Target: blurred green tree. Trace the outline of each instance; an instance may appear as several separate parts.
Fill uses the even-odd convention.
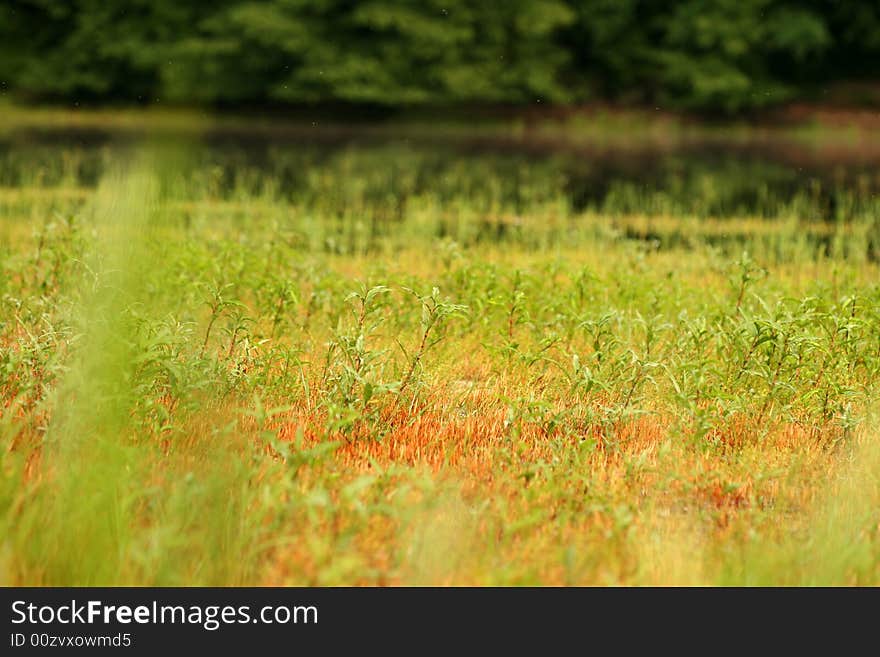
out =
[[[523,102],[539,96],[558,101],[570,97],[558,80],[569,56],[552,37],[553,31],[573,21],[574,13],[559,0],[514,0],[504,3],[481,3],[470,0],[375,0],[357,3],[346,0],[265,0],[233,4],[200,23],[200,33],[181,40],[176,49],[174,63],[164,68],[162,77],[170,93],[181,99],[218,100],[275,100],[289,102],[335,101],[386,104],[440,103],[462,101]]]
[[[7,0],[0,5],[0,88],[25,98],[135,102],[165,99],[188,103],[368,103],[388,106],[467,103],[568,103],[603,98],[705,110],[733,112],[803,96],[833,80],[880,75],[880,0],[841,2],[833,0],[631,0],[508,0],[502,3],[465,0],[216,0],[210,4],[193,0]]]

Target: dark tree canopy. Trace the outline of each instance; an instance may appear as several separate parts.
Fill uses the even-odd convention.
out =
[[[200,104],[307,103],[342,103],[386,105],[568,103],[605,99],[705,110],[738,111],[809,95],[831,81],[870,78],[880,73],[880,0],[668,0],[507,0],[498,3],[479,0],[228,0],[5,0],[0,6],[0,89],[24,99],[141,102],[169,101]]]

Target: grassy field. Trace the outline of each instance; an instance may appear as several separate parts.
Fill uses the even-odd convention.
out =
[[[355,155],[299,165],[300,193],[286,195],[284,176],[239,169],[233,180],[194,144],[134,143],[102,153],[99,168],[65,153],[6,155],[0,168],[0,583],[11,585],[307,585],[880,584],[880,442],[873,408],[880,357],[879,210],[870,193],[837,205],[837,216],[819,216],[808,186],[787,204],[765,203],[758,214],[718,216],[718,189],[649,195],[624,186],[604,206],[573,207],[552,171],[519,166],[513,194],[509,178],[464,162],[442,169],[408,166],[406,150],[363,161]]]

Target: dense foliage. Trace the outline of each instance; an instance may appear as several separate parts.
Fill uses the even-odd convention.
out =
[[[661,3],[644,0],[511,0],[496,3],[474,0],[218,0],[208,3],[191,0],[67,0],[6,0],[0,7],[0,90],[28,99],[94,101],[217,103],[366,103],[390,106],[461,103],[568,103],[607,98],[699,109],[737,111],[816,93],[829,81],[868,77],[880,71],[880,1],[847,2],[828,0],[677,0]]]

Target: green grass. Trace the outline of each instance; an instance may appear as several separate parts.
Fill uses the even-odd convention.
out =
[[[575,208],[553,163],[433,158],[405,149],[345,150],[337,157],[279,151],[269,173],[240,161],[217,165],[213,152],[196,142],[74,149],[65,158],[12,148],[0,169],[0,429],[0,583],[25,585],[422,584],[873,584],[879,583],[877,429],[872,414],[880,356],[880,288],[870,240],[876,227],[871,195],[857,196],[830,222],[808,190],[751,214],[714,214],[716,191],[617,195],[600,206]]]

